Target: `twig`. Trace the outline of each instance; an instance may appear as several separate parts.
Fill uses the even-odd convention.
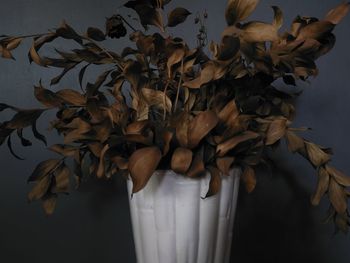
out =
[[[175,104],[173,110],[173,112],[175,112],[177,107],[179,96],[181,84],[182,82],[184,66],[184,61],[182,58],[181,65],[181,73],[180,78],[178,84],[176,97]]]

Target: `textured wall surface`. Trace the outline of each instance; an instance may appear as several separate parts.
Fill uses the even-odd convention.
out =
[[[32,147],[20,150],[21,154],[26,157],[26,161],[19,161],[10,156],[5,146],[0,149],[0,262],[71,263],[75,262],[134,263],[135,258],[125,182],[119,177],[108,183],[90,181],[68,196],[60,198],[56,212],[50,219],[45,217],[39,203],[27,205],[26,194],[29,188],[25,181],[37,162],[52,155],[39,143]],[[283,146],[275,155],[277,166],[272,173],[262,169],[258,175],[258,185],[256,191],[250,195],[240,191],[232,250],[232,262],[242,263],[263,262],[290,262],[347,263],[350,259],[350,236],[333,235],[333,225],[322,225],[322,219],[328,206],[327,201],[315,209],[308,202],[316,180],[313,169],[303,160],[297,156],[290,156]],[[333,161],[335,165],[350,174],[350,164],[348,160],[350,143],[349,135],[350,90],[347,78],[350,74],[350,33],[350,16],[335,29],[338,41],[334,50],[318,61],[320,75],[309,84],[301,83],[304,93],[298,102],[296,126],[308,126],[314,129],[305,136],[316,142],[333,148],[336,154]],[[63,18],[81,32],[91,25],[103,27],[105,17],[114,14],[123,1],[115,0],[51,0],[1,0],[0,17],[0,34],[26,34],[34,32],[43,32],[58,25]],[[44,83],[57,74],[55,70],[44,71],[35,65],[29,66],[25,53],[31,43],[27,42],[14,54],[19,62],[0,60],[0,101],[24,107],[38,106],[33,97],[33,84],[42,79]],[[321,17],[332,7],[341,1],[334,0],[263,0],[252,18],[268,21],[272,19],[271,5],[279,5],[285,12],[285,21],[288,26],[297,14]],[[207,10],[209,14],[208,24],[209,38],[218,41],[225,24],[223,15],[226,0],[173,0],[169,8],[176,5],[185,7],[193,12]],[[193,47],[195,40],[192,25],[194,20],[189,18],[185,25],[179,26],[175,33],[187,39]],[[58,87],[78,87],[77,76],[69,73]],[[125,44],[122,40],[105,44],[119,52]],[[51,114],[47,114],[40,122],[40,130],[46,129],[45,121]],[[49,134],[49,144],[57,142],[59,138],[54,134]],[[97,72],[91,68],[88,75],[92,80]],[[7,113],[1,113],[0,120],[8,118]],[[55,45],[62,49],[64,44],[60,41]],[[122,8],[121,13],[130,13]],[[48,55],[54,51],[49,48]],[[16,149],[22,148],[16,143]]]

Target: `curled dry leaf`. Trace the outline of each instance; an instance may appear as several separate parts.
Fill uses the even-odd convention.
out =
[[[86,102],[86,98],[80,93],[74,90],[70,89],[60,89],[56,94],[57,97],[64,102],[70,105],[80,106],[84,106]]]
[[[207,168],[210,174],[210,181],[208,191],[205,197],[206,198],[210,197],[217,194],[220,190],[221,186],[221,179],[220,170],[215,167],[211,166],[210,166]]]
[[[185,174],[188,170],[189,169],[192,162],[192,158],[193,154],[191,150],[185,148],[179,147],[174,152],[172,156],[171,163],[171,169],[175,172],[181,174]]]
[[[28,194],[28,199],[30,202],[33,201],[40,200],[47,192],[50,186],[51,182],[51,177],[49,176],[45,176],[38,181],[37,181],[35,185],[32,189]]]
[[[244,20],[250,16],[257,6],[259,2],[259,0],[229,0],[228,3],[225,14],[227,24],[229,25],[233,25],[240,21]]]
[[[156,169],[157,168],[162,156],[162,154],[158,147],[146,147],[135,151],[131,156],[129,160],[129,167],[128,167],[133,184],[133,188],[132,192],[135,193],[139,191],[144,188],[150,178],[153,174]]]
[[[65,165],[61,165],[56,169],[54,179],[54,186],[52,190],[53,193],[67,193],[69,192],[70,176],[70,172],[69,168]]]
[[[228,176],[232,165],[235,159],[234,157],[219,157],[221,158],[217,158],[216,163],[217,166],[223,174]]]
[[[31,182],[36,181],[41,179],[47,175],[51,173],[58,167],[61,162],[61,160],[57,159],[49,159],[38,164],[34,170],[31,175],[28,179],[28,182]]]
[[[274,20],[272,24],[274,26],[278,29],[280,29],[282,27],[283,23],[283,15],[282,11],[279,7],[275,6],[272,6],[274,13]]]
[[[190,167],[188,171],[187,172],[187,176],[192,177],[197,177],[201,176],[205,174],[205,166],[203,158],[203,149],[199,149],[195,154]]]
[[[293,152],[294,153],[298,151],[303,150],[305,147],[304,139],[296,135],[294,132],[287,130],[286,134],[285,135],[286,138],[289,151]]]
[[[100,155],[100,159],[97,172],[96,174],[98,178],[100,178],[104,176],[105,174],[105,155],[109,148],[109,145],[108,144],[104,146],[101,151]]]
[[[242,177],[242,179],[245,184],[247,192],[250,193],[255,190],[256,184],[256,178],[254,169],[248,166],[244,169]]]
[[[168,14],[168,27],[174,27],[181,23],[185,22],[185,21],[190,14],[191,16],[191,11],[190,13],[187,9],[180,7],[178,7],[174,9]]]

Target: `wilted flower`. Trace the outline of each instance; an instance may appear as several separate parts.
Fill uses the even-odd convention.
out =
[[[114,15],[106,20],[106,34],[111,38],[117,38],[124,37],[127,33],[127,31],[125,27],[122,18],[119,16],[121,15]]]

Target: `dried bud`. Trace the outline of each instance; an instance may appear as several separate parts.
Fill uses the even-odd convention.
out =
[[[127,33],[127,31],[123,23],[123,22],[122,18],[118,15],[114,15],[106,20],[106,34],[111,38],[117,38],[124,37]]]
[[[208,18],[208,14],[207,11],[205,11],[203,17],[204,15],[205,20],[206,19]]]
[[[197,24],[198,24],[200,20],[199,19],[197,16],[194,21],[196,25]]]

